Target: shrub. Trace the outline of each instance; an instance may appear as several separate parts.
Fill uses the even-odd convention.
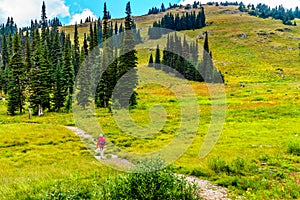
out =
[[[239,157],[238,157],[234,160],[233,160],[229,167],[230,168],[230,172],[236,174],[243,174],[243,171],[246,165],[246,163],[244,159]]]
[[[208,167],[212,170],[217,173],[223,172],[227,172],[228,174],[229,170],[229,167],[225,160],[220,157],[215,157],[217,158],[213,158],[208,161]]]
[[[158,159],[152,160],[139,164],[133,169],[133,173],[131,173],[113,178],[108,179],[100,188],[101,193],[99,198],[111,200],[116,199],[143,199],[147,200],[154,199],[201,199],[198,195],[196,185],[188,182],[185,177],[181,177],[171,172],[169,168],[162,169],[164,165],[162,161]]]
[[[300,156],[300,139],[293,139],[295,140],[290,140],[288,143],[288,153],[295,155]]]
[[[217,158],[212,158],[208,163],[208,167],[216,173],[219,173],[224,172],[228,174],[237,175],[242,175],[243,173],[244,167],[245,169],[246,164],[245,160],[242,158],[238,157],[230,163],[228,163],[223,159],[219,157],[215,157]]]

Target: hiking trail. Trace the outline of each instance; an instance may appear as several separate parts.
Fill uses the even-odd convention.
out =
[[[229,196],[227,188],[225,188],[212,184],[210,181],[206,180],[202,180],[196,177],[191,176],[187,176],[186,178],[189,182],[194,183],[195,183],[199,186],[199,190],[198,192],[201,197],[205,200],[232,200],[227,196]],[[110,155],[110,158],[101,159],[100,156],[94,156],[94,157],[101,162],[111,162],[117,165],[125,166],[127,167],[132,165],[132,163],[128,160],[120,158],[116,155]],[[76,127],[66,126],[66,128],[72,131],[82,139],[87,139],[94,142],[96,145],[96,140],[90,135],[86,134],[85,131],[82,130]],[[182,176],[184,175],[180,175],[178,176]]]

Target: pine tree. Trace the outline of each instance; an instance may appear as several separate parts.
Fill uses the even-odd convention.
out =
[[[91,22],[90,25],[90,29],[89,34],[90,38],[89,47],[89,51],[92,51],[94,47],[94,43],[95,45],[94,41],[93,26]]]
[[[9,66],[10,70],[9,77],[9,81],[8,94],[9,98],[8,103],[8,113],[15,116],[15,112],[18,108],[20,113],[24,112],[23,111],[23,107],[25,99],[25,94],[24,96],[25,88],[25,70],[22,56],[20,38],[18,33],[16,33],[13,40],[14,45],[12,58],[10,59]]]
[[[33,54],[33,66],[30,73],[29,92],[30,92],[29,101],[34,110],[34,114],[38,114],[38,108],[42,108],[40,109],[46,108],[50,109],[50,98],[51,88],[50,83],[52,86],[52,78],[49,69],[50,64],[48,56],[49,54],[47,48],[45,48],[44,44],[45,43],[40,40],[40,35],[37,28],[37,30],[35,36],[37,38],[35,38],[37,42],[36,47],[36,49]]]
[[[120,35],[123,31],[123,24],[121,22],[119,29],[119,33]]]
[[[148,67],[153,67],[153,58],[152,53],[151,53],[148,65]]]
[[[7,36],[3,35],[2,46],[2,58],[1,75],[1,86],[0,90],[1,94],[3,89],[4,94],[6,94],[8,89],[8,73],[9,55],[8,46],[7,42],[6,37]],[[2,97],[2,94],[1,95]]]
[[[132,77],[130,77],[130,81],[127,82],[120,86],[119,96],[114,97],[115,99],[119,101],[119,102],[122,107],[126,107],[128,106],[128,102],[126,102],[126,96],[128,96],[132,93],[129,105],[132,106],[136,105],[136,92],[133,90],[136,88],[137,84],[137,80],[138,80],[136,72],[137,62],[138,59],[136,53],[135,46],[134,37],[131,31],[132,27],[132,22],[130,2],[128,2],[126,6],[125,28],[125,32],[122,39],[121,48],[121,56],[119,57],[119,61],[117,79],[119,79],[128,72],[128,71],[133,70]]]
[[[2,37],[2,64],[3,62],[2,69],[4,70],[8,64],[9,62],[9,55],[8,46],[7,42],[6,37],[4,34]]]
[[[94,23],[94,29],[93,34],[94,34],[93,38],[94,38],[93,44],[94,48],[99,46],[97,45],[99,44],[98,41],[98,30],[97,23]]]
[[[165,12],[166,10],[164,4],[162,2],[161,8],[161,12]]]
[[[86,34],[84,34],[84,43],[82,53],[84,56],[85,57],[83,62],[82,64],[81,71],[78,75],[77,88],[79,90],[76,96],[77,104],[83,108],[84,110],[91,102],[91,94],[90,79],[91,79],[90,75],[91,71],[89,65],[89,57],[88,46],[87,41]]]
[[[108,26],[108,18],[109,20],[106,4],[104,4],[103,28],[103,36],[102,41],[104,41],[103,46],[103,53],[104,51],[102,62],[102,66],[103,70],[104,70],[105,67],[105,71],[100,71],[103,72],[100,80],[97,86],[95,97],[95,100],[97,107],[108,107],[109,103],[109,102],[113,88],[113,83],[115,78],[113,74],[114,68],[116,67],[113,63],[112,65],[113,60],[113,56],[112,41],[107,41],[110,37],[110,30]]]
[[[8,40],[8,51],[9,59],[13,54],[13,37],[11,33],[9,33]]]
[[[74,40],[73,57],[73,62],[75,77],[78,73],[80,64],[80,46],[79,42],[78,27],[76,22],[75,27],[74,36]]]
[[[204,11],[204,7],[201,7],[200,17],[201,21],[201,27],[205,27],[206,25],[206,19]]]
[[[103,24],[103,39],[102,37],[103,42],[109,38],[110,37],[110,33],[108,23],[108,18],[109,20],[108,15],[106,4],[105,2],[104,4],[104,9]]]
[[[161,64],[160,57],[160,52],[159,45],[157,45],[155,57],[155,64],[154,65],[155,69],[161,69],[161,67],[160,62]]]
[[[115,35],[117,35],[119,33],[118,30],[119,32],[118,28],[118,24],[116,20],[115,24],[114,28],[115,26],[114,31]]]
[[[32,67],[32,54],[31,49],[30,38],[28,30],[26,33],[25,53],[25,63],[26,73],[29,73]],[[28,80],[28,77],[27,78]]]
[[[74,68],[72,62],[72,55],[71,44],[70,35],[68,35],[66,39],[64,50],[64,62],[62,71],[64,76],[64,93],[65,91],[67,98],[66,109],[69,113],[71,109],[71,101],[73,93],[73,89],[75,80],[75,75]]]
[[[43,0],[42,11],[41,18],[41,22],[42,28],[41,26],[42,37],[42,41],[46,41],[47,39],[47,32],[46,30],[48,26],[47,25],[47,21],[46,10],[46,6],[44,1]]]
[[[57,63],[55,75],[55,80],[54,97],[54,106],[56,111],[60,112],[61,109],[64,105],[66,93],[64,89],[65,84],[64,86],[65,81],[61,63],[60,61]]]
[[[100,19],[100,17],[97,22],[98,23],[97,28],[98,26],[98,45],[99,43],[101,47],[102,44],[102,39],[103,35],[102,28],[102,23]]]

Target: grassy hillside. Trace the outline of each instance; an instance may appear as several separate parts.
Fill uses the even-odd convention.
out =
[[[233,198],[241,194],[248,199],[285,199],[300,198],[300,129],[298,125],[300,120],[299,94],[300,90],[300,59],[298,47],[300,35],[300,27],[285,26],[281,22],[270,19],[261,19],[238,12],[236,7],[223,7],[205,6],[206,14],[209,25],[201,30],[183,31],[187,36],[198,40],[201,47],[204,41],[198,36],[205,31],[209,31],[209,39],[215,65],[225,74],[226,106],[226,118],[221,137],[211,153],[201,161],[198,155],[209,126],[211,115],[211,99],[208,94],[207,86],[203,83],[189,82],[196,94],[201,118],[197,135],[189,148],[173,165],[176,171],[203,177],[229,188]],[[95,199],[102,180],[117,172],[100,164],[87,150],[78,137],[63,126],[75,124],[71,114],[57,114],[47,113],[44,117],[28,120],[26,115],[11,117],[6,116],[6,102],[0,101],[0,197],[12,198],[42,197],[60,194],[75,194],[88,193]],[[96,109],[96,115],[105,134],[109,140],[107,151],[108,155],[112,153],[128,159],[133,159],[113,149],[112,144],[130,152],[144,153],[159,149],[172,141],[180,125],[181,111],[176,95],[170,90],[175,86],[164,87],[154,84],[138,87],[138,107],[130,112],[133,121],[142,126],[150,124],[149,110],[153,105],[162,104],[167,112],[167,121],[160,133],[148,138],[135,138],[125,133],[119,128],[111,114],[105,109]],[[145,68],[150,52],[155,50],[143,49],[144,46],[165,46],[165,37],[156,41],[148,41],[137,46],[139,59],[139,72],[150,70],[149,74],[156,74],[155,70]],[[164,13],[157,15],[135,17],[138,29],[148,27]],[[84,32],[88,33],[88,24],[79,25],[81,40]],[[74,29],[70,26],[61,28],[71,34]],[[165,74],[159,74],[159,79],[165,80],[171,77]],[[246,83],[244,89],[239,86],[240,82]],[[176,9],[171,12],[184,12],[184,10]],[[146,37],[144,28],[141,35]],[[243,33],[246,37],[242,38]]]

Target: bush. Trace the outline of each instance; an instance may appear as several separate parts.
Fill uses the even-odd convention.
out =
[[[233,160],[229,167],[230,168],[230,172],[234,174],[243,174],[243,171],[246,165],[246,163],[244,159],[239,157],[238,157],[234,160]]]
[[[109,200],[120,199],[142,199],[146,200],[155,199],[188,199],[192,200],[196,199],[200,199],[197,192],[197,187],[187,181],[185,177],[181,177],[171,172],[171,170],[167,168],[162,169],[164,164],[161,160],[155,159],[157,160],[151,160],[144,163],[138,165],[133,169],[133,173],[128,174],[109,179],[102,185],[100,189],[101,193],[98,199],[105,199]]]
[[[217,173],[224,172],[228,173],[229,171],[229,167],[225,160],[220,157],[215,157],[217,158],[213,158],[208,161],[208,167],[212,170]]]
[[[300,156],[300,139],[293,139],[295,140],[290,140],[288,143],[288,153],[295,155]]]
[[[243,173],[244,167],[245,169],[246,164],[245,160],[242,158],[238,157],[230,163],[228,163],[223,159],[219,157],[215,157],[217,158],[212,158],[208,163],[208,167],[216,173],[220,173],[222,172],[227,174],[238,175],[242,175]]]

